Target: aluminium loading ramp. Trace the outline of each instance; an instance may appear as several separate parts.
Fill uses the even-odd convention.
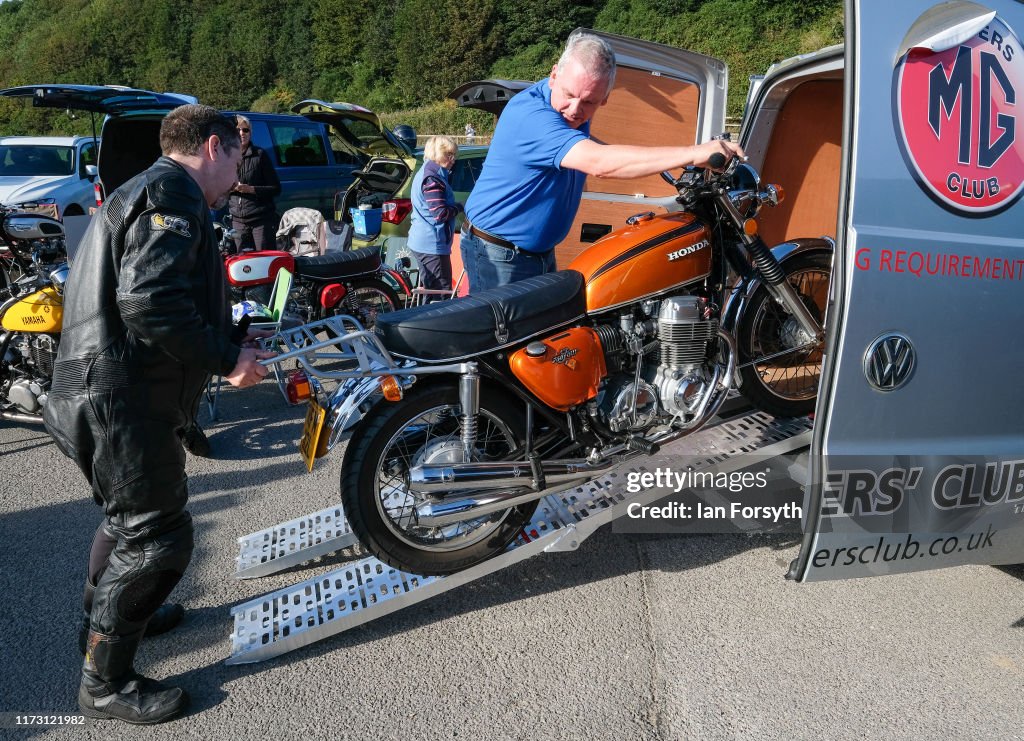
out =
[[[626,474],[676,466],[682,457],[695,471],[734,472],[751,464],[746,454],[768,457],[794,452],[810,445],[812,421],[808,418],[778,420],[758,411],[710,426],[663,446],[657,455],[637,458],[583,485],[543,496],[530,524],[502,555],[450,576],[422,576],[404,573],[373,557],[352,562],[333,571],[240,604],[230,611],[234,621],[228,665],[264,661],[345,631],[480,578],[542,552],[574,550],[598,528],[625,514],[630,503],[650,504],[666,496],[661,489],[626,495]],[[247,578],[271,574],[353,545],[356,541],[339,505],[239,538],[238,578]]]

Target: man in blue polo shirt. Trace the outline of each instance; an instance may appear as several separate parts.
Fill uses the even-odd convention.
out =
[[[606,42],[593,34],[573,32],[550,76],[521,92],[508,103],[499,120],[480,178],[466,203],[466,217],[461,236],[461,249],[471,291],[476,292],[556,270],[553,248],[565,238],[578,210],[586,176],[634,178],[691,165],[706,166],[711,154],[742,155],[742,149],[730,142],[716,140],[695,146],[655,147],[599,144],[589,139],[590,121],[598,108],[606,103],[615,79],[615,54]]]

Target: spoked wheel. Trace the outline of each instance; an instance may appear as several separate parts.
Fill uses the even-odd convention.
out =
[[[337,312],[350,314],[359,321],[363,328],[369,330],[374,326],[378,315],[404,307],[396,292],[389,286],[380,280],[369,279],[361,281],[353,282],[344,300],[338,307]]]
[[[779,417],[805,416],[814,410],[820,380],[822,361],[822,343],[807,335],[792,315],[772,297],[763,284],[754,293],[737,328],[738,350],[743,393],[757,408]],[[828,256],[817,254],[795,258],[785,266],[787,279],[818,323],[824,322],[829,289],[831,261]]]
[[[346,515],[358,538],[380,559],[406,572],[425,575],[450,574],[473,566],[503,551],[532,517],[536,502],[444,526],[421,526],[415,507],[425,501],[407,491],[407,472],[416,465],[464,462],[460,420],[461,409],[457,389],[451,386],[414,388],[400,403],[383,402],[356,431],[347,448],[342,470],[341,490]],[[471,457],[473,461],[495,461],[508,459],[524,439],[523,413],[513,402],[485,390],[481,395],[477,439]]]

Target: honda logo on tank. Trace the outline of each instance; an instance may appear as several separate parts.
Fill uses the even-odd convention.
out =
[[[939,50],[920,47],[910,49],[897,63],[893,101],[895,123],[905,161],[921,187],[944,208],[966,216],[990,216],[1014,204],[1024,189],[1024,132],[1019,130],[1018,95],[1024,92],[1024,51],[1015,32],[996,16],[978,33],[953,47]]]

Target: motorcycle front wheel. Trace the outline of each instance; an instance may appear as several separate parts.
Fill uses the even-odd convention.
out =
[[[347,518],[357,537],[377,558],[402,571],[422,575],[444,575],[461,571],[501,553],[531,520],[537,501],[446,526],[420,526],[415,507],[424,501],[406,490],[407,472],[416,465],[464,462],[460,420],[461,408],[457,389],[452,385],[415,387],[399,403],[381,402],[355,432],[346,449],[341,478],[342,499]],[[481,394],[477,436],[472,461],[497,461],[509,458],[526,437],[522,411],[514,402],[488,389]]]
[[[758,408],[777,417],[794,417],[808,415],[815,408],[821,372],[823,343],[807,336],[795,319],[769,292],[763,283],[754,293],[737,327],[737,339],[743,395]],[[828,299],[831,264],[829,255],[813,254],[796,257],[785,265],[786,278],[817,321],[823,324]]]

